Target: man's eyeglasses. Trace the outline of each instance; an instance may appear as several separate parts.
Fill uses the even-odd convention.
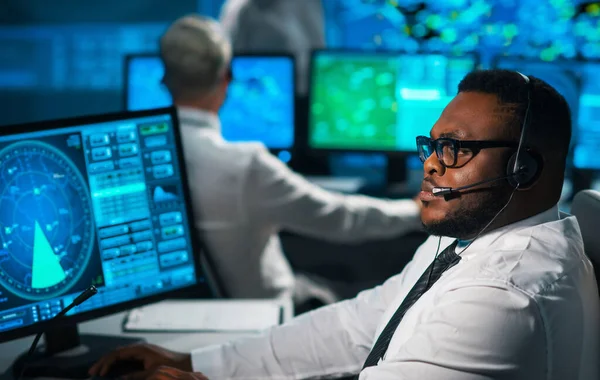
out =
[[[478,153],[481,149],[490,148],[506,147],[517,148],[518,144],[516,142],[502,141],[496,141],[458,140],[450,138],[439,138],[435,140],[425,136],[418,136],[416,140],[419,157],[423,163],[435,152],[439,161],[446,167],[450,168],[463,166]]]

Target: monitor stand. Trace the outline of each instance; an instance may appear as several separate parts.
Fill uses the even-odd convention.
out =
[[[87,373],[89,369],[98,359],[119,347],[143,342],[142,338],[123,337],[99,335],[80,335],[76,325],[51,327],[44,335],[45,345],[38,348],[31,357],[27,357],[27,351],[13,362],[13,378],[18,380],[24,365],[26,367],[22,377],[27,378],[45,377],[75,379],[85,379],[90,377]]]

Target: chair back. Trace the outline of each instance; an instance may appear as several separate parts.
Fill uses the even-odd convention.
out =
[[[582,235],[586,254],[594,265],[596,276],[596,280],[600,282],[600,192],[593,190],[582,190],[576,194],[573,200],[571,208],[571,212],[577,219]]]

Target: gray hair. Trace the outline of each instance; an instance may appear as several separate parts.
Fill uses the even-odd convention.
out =
[[[160,54],[164,65],[165,71],[163,82],[174,98],[187,99],[200,95],[207,94],[214,90],[223,78],[229,67],[232,56],[232,50],[231,43],[217,21],[198,15],[188,15],[175,21],[160,39]]]

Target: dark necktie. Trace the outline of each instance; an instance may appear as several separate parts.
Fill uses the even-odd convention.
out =
[[[443,251],[437,257],[424,272],[405,298],[381,333],[363,365],[363,369],[376,365],[386,352],[390,343],[391,339],[404,315],[417,300],[441,277],[442,273],[455,265],[460,261],[461,257],[454,252],[458,241],[455,241]]]

